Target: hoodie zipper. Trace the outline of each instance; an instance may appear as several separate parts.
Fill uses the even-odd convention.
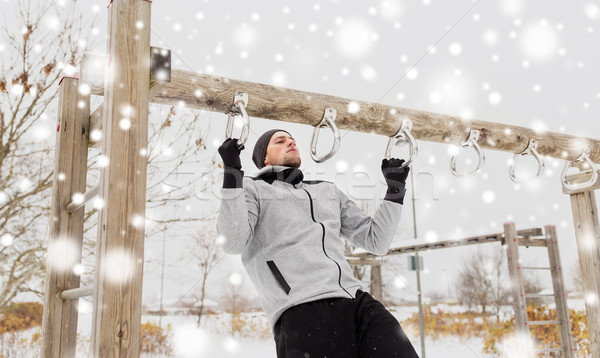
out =
[[[338,284],[351,298],[355,298],[341,285],[341,268],[339,264],[327,254],[325,247],[325,229],[324,225],[320,222],[316,221],[314,216],[312,196],[310,194],[307,190],[303,188],[303,189],[308,195],[310,203],[311,215],[312,220],[320,225],[322,229],[322,249],[326,257],[335,263],[338,268]],[[293,188],[296,188],[295,184]]]

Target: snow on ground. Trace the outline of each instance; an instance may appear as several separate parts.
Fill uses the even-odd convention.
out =
[[[233,338],[228,332],[228,326],[231,316],[227,314],[221,314],[204,318],[202,328],[197,328],[197,320],[196,316],[178,315],[167,315],[162,318],[162,327],[172,326],[171,334],[176,358],[200,357],[221,358],[239,357],[250,358],[276,358],[274,339],[267,333],[263,339],[252,337]],[[426,356],[453,358],[483,357],[483,339],[469,339],[463,340],[455,338],[426,339]],[[92,316],[90,312],[79,314],[78,331],[82,344],[90,337],[91,332]],[[262,313],[247,313],[242,315],[245,322],[260,330],[268,329],[267,322]],[[391,312],[400,322],[418,312],[417,306],[390,307]],[[446,312],[463,312],[467,310],[465,306],[441,304],[430,306],[434,310],[439,309]],[[568,302],[570,308],[581,310],[585,309],[584,300],[571,298]],[[421,356],[421,344],[418,336],[412,336],[406,332],[416,350]],[[143,323],[151,321],[158,325],[159,317],[152,315],[145,315],[141,318]],[[38,327],[23,333],[22,338],[30,338],[33,333],[41,331]],[[37,357],[37,351],[25,351],[22,358]],[[509,318],[512,313],[512,308],[508,306],[503,309],[503,317]],[[159,358],[159,355],[141,355],[146,358]],[[89,347],[80,347],[87,351]],[[81,353],[77,357],[84,357]]]
[[[233,338],[229,335],[224,333],[217,334],[212,332],[219,331],[223,321],[229,319],[227,315],[221,315],[217,318],[212,317],[206,320],[201,329],[197,328],[195,316],[175,315],[163,316],[162,326],[171,325],[176,358],[200,357],[221,358],[239,357],[250,358],[276,358],[275,344],[272,336],[266,339],[246,338]],[[455,338],[446,338],[435,340],[426,340],[426,355],[433,357],[482,357],[483,340],[479,339],[460,340]],[[392,309],[394,316],[400,320],[404,319],[417,312],[417,306],[408,306]],[[80,335],[89,336],[91,328],[91,314],[80,315],[79,326]],[[420,356],[420,342],[418,336],[412,337],[408,335]],[[146,316],[142,317],[142,322],[152,321],[158,324],[158,316]],[[266,326],[266,318],[261,314],[252,313],[245,315],[262,320]],[[443,308],[461,311],[467,309],[444,305]]]

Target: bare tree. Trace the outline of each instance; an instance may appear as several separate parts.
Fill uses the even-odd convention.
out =
[[[490,254],[486,254],[479,248],[475,253],[464,259],[460,268],[456,284],[457,295],[459,302],[466,305],[470,308],[480,306],[482,314],[486,314],[488,307],[492,308],[493,312],[499,320],[499,315],[501,306],[507,303],[510,292],[510,285],[507,285],[504,254],[502,250],[495,250]]]
[[[238,284],[229,283],[225,287],[221,296],[220,301],[226,312],[234,314],[238,314],[246,310],[252,306],[252,301],[247,296],[247,290],[243,290],[243,279],[242,282]]]
[[[33,6],[30,1],[19,1],[16,7],[12,25],[6,23],[2,29],[7,46],[2,56],[0,72],[0,238],[0,309],[4,307],[21,292],[39,292],[31,283],[42,275],[46,248],[44,240],[47,224],[46,218],[49,210],[49,197],[53,179],[52,166],[52,145],[47,140],[52,134],[52,105],[57,96],[57,85],[62,72],[66,67],[75,65],[81,58],[87,46],[85,41],[95,21],[82,22],[82,14],[73,3],[59,8],[55,1],[37,2]]]
[[[213,226],[211,228],[205,227],[194,235],[192,247],[190,249],[190,253],[194,260],[198,265],[200,269],[201,286],[197,294],[193,296],[195,301],[199,305],[195,312],[198,318],[197,322],[198,328],[200,325],[202,316],[204,312],[204,306],[206,295],[206,285],[208,277],[212,269],[221,258],[223,254],[221,247],[218,243],[216,231],[215,233]]]
[[[64,70],[78,66],[87,49],[96,20],[85,17],[78,0],[60,1],[51,0],[46,2],[18,1],[13,26],[5,25],[3,31],[8,45],[1,58],[0,79],[0,310],[21,292],[32,292],[42,296],[40,289],[45,268],[51,188],[53,179],[54,133],[58,84]],[[198,199],[198,194],[210,189],[221,165],[215,159],[217,153],[207,154],[205,139],[210,128],[199,120],[201,113],[175,107],[152,105],[149,121],[148,169],[146,235],[150,239],[176,225],[208,220],[214,217],[214,213],[199,215],[190,210],[189,200]],[[97,227],[97,208],[85,213],[84,250],[84,262],[87,274],[93,270],[93,259]],[[88,189],[98,184],[100,151],[90,150],[88,166]],[[89,283],[90,277],[83,275],[82,284]],[[96,104],[100,98],[91,98]],[[44,27],[49,24],[54,27],[48,29]]]

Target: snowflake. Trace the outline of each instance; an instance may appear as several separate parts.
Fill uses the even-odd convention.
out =
[[[494,202],[495,200],[495,193],[489,189],[482,194],[482,199],[484,202],[485,203],[490,204]]]
[[[239,286],[242,283],[243,277],[240,273],[236,272],[234,272],[229,276],[229,280],[231,284],[235,286]]]
[[[0,244],[4,246],[10,246],[12,245],[14,240],[12,236],[9,234],[4,234],[0,239]]]
[[[541,24],[533,24],[525,28],[521,37],[521,49],[527,57],[533,60],[543,61],[552,57],[557,51],[559,41],[556,31],[548,26]]]
[[[340,26],[335,38],[335,42],[338,49],[346,56],[354,58],[363,56],[369,53],[372,45],[371,30],[367,24],[359,20],[350,20],[344,22]]]

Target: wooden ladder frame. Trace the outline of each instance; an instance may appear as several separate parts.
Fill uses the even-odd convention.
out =
[[[560,348],[534,349],[530,352],[526,352],[529,346],[526,341],[519,345],[518,349],[523,349],[526,357],[531,353],[536,354],[554,352],[561,352],[563,357],[572,358],[574,353],[571,336],[569,314],[566,300],[567,300],[561,263],[555,226],[547,225],[544,229],[545,239],[536,239],[541,245],[533,245],[546,247],[549,260],[549,267],[532,267],[522,266],[519,259],[519,244],[515,223],[504,223],[504,230],[505,236],[503,242],[506,247],[508,269],[512,284],[512,302],[515,312],[515,320],[519,342],[530,337],[530,328],[535,325],[558,325],[560,344]],[[544,269],[550,270],[553,287],[553,297],[555,301],[557,319],[552,321],[529,321],[527,313],[527,298],[537,298],[545,295],[525,292],[522,274],[523,270],[531,270]]]
[[[573,352],[566,293],[555,225],[548,225],[544,227],[544,232],[539,228],[526,229],[517,231],[514,223],[504,223],[504,232],[433,242],[428,242],[424,240],[416,240],[390,249],[386,256],[415,253],[425,251],[496,242],[500,242],[507,247],[506,251],[509,275],[512,285],[512,291],[513,305],[517,330],[522,336],[529,337],[529,332],[526,307],[526,298],[535,296],[524,293],[521,269],[534,269],[530,267],[522,267],[519,263],[518,247],[547,247],[550,266],[544,269],[550,269],[553,287],[553,296],[556,302],[558,319],[549,323],[558,325],[563,357],[573,358]],[[377,299],[382,299],[381,271],[382,261],[372,254],[359,248],[347,259],[351,265],[370,265],[377,270],[371,276],[371,292]],[[557,348],[537,351],[539,353],[559,351]],[[535,322],[532,324],[542,324],[542,322]],[[521,346],[526,347],[526,341]],[[539,240],[540,235],[545,237]]]

